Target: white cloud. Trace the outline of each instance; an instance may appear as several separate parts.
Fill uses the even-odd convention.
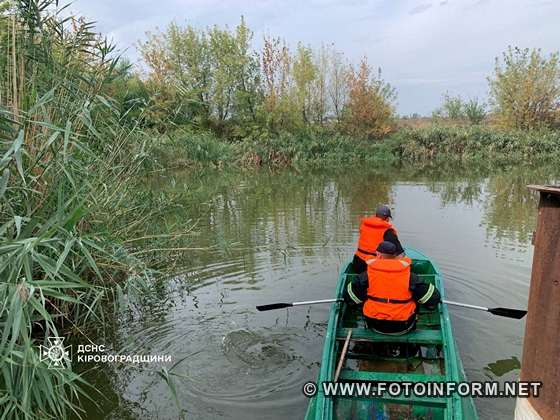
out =
[[[510,45],[525,47],[541,47],[546,52],[558,49],[560,2],[547,0],[440,0],[428,1],[408,0],[313,0],[309,1],[283,0],[160,0],[156,2],[145,0],[76,0],[71,9],[96,20],[100,30],[114,39],[132,58],[136,58],[135,44],[147,31],[165,27],[171,20],[184,21],[201,26],[216,24],[234,26],[243,14],[254,32],[257,44],[265,33],[283,36],[294,46],[298,40],[315,46],[334,42],[350,60],[356,61],[365,54],[371,64],[382,67],[384,76],[397,87],[399,94],[399,111],[404,113],[419,112],[427,114],[438,105],[442,94],[446,91],[461,93],[465,96],[484,96],[487,90],[486,75],[490,74],[495,58]]]

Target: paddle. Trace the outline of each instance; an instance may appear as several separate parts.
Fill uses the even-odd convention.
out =
[[[451,305],[472,309],[486,311],[498,316],[506,317],[510,318],[519,319],[523,318],[527,313],[527,311],[523,310],[504,308],[490,308],[473,305],[467,304],[451,301],[445,300],[441,301],[446,304]]]
[[[490,308],[451,301],[443,300],[442,302],[449,305],[458,306],[472,309],[485,311],[493,314],[499,316],[517,319],[521,319],[526,315],[527,311],[523,310],[504,308]],[[286,303],[276,303],[264,305],[260,305],[255,308],[259,311],[266,311],[297,306],[328,303],[340,302],[344,299],[322,299],[324,300],[305,301]]]
[[[339,301],[343,301],[343,299],[333,299],[326,299],[322,300],[306,301],[287,303],[276,303],[256,306],[257,311],[266,311],[285,308],[296,306],[307,305],[318,304],[329,303],[333,303]]]

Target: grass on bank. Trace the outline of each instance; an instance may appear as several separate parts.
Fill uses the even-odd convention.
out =
[[[397,155],[399,161],[413,163],[426,163],[449,160],[475,163],[485,161],[496,163],[525,163],[530,164],[544,161],[553,162],[560,160],[560,130],[501,130],[486,126],[459,126],[453,127],[433,126],[427,128],[402,130],[387,140],[394,143],[394,151]]]
[[[284,133],[277,135],[232,142],[220,138],[209,132],[196,132],[181,129],[157,138],[155,150],[161,165],[165,167],[231,166],[248,167],[332,167],[350,165],[386,166],[404,164],[412,164],[418,166],[435,164],[447,161],[470,163],[482,163],[489,160],[494,163],[511,164],[520,162],[533,163],[544,161],[552,162],[560,160],[560,132],[556,130],[527,131],[523,130],[501,130],[485,126],[454,126],[432,125],[419,128],[404,128],[381,140],[356,139],[338,133],[309,131],[298,134]]]
[[[394,157],[390,148],[383,142],[373,142],[365,139],[357,140],[341,134],[308,132],[299,134],[283,133],[279,135],[263,138],[250,138],[242,141],[232,142],[219,138],[208,132],[195,132],[188,130],[178,130],[170,135],[160,137],[156,143],[156,155],[163,167],[217,166],[215,167],[234,166],[249,168],[257,167],[333,166],[351,163],[365,162],[377,165],[390,164],[394,163]]]

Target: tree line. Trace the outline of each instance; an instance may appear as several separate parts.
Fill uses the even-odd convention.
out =
[[[147,39],[138,46],[146,71],[128,73],[124,94],[129,96],[127,104],[146,104],[144,115],[147,124],[162,130],[184,124],[213,131],[219,135],[235,139],[258,135],[268,135],[282,131],[296,132],[307,129],[331,129],[354,136],[379,139],[396,128],[396,89],[382,77],[381,69],[371,65],[365,57],[356,66],[331,44],[314,49],[300,42],[293,50],[281,37],[265,36],[259,51],[253,48],[253,33],[242,18],[234,29],[215,26],[204,28],[170,23],[166,30],[147,34]],[[555,126],[559,120],[560,86],[560,68],[557,52],[546,56],[540,49],[523,49],[511,47],[496,59],[494,73],[488,77],[489,94],[486,103],[476,98],[465,100],[460,96],[444,95],[441,107],[434,111],[433,118],[480,124],[489,121],[500,127],[526,129]]]
[[[529,129],[533,128],[556,127],[560,121],[560,70],[558,53],[550,54],[548,58],[538,49],[524,49],[509,47],[500,58],[496,58],[493,76],[488,77],[489,89],[489,98],[487,103],[475,98],[465,100],[459,95],[444,94],[441,107],[435,110],[432,115],[436,119],[442,118],[456,121],[465,120],[475,124],[479,124],[489,117],[498,126],[508,128]]]
[[[150,101],[146,120],[152,125],[188,123],[234,137],[249,135],[251,130],[290,131],[314,127],[336,126],[340,130],[365,137],[378,137],[390,132],[395,113],[396,90],[381,77],[381,71],[372,67],[365,58],[356,66],[349,63],[342,54],[331,45],[325,45],[316,50],[301,43],[292,51],[283,39],[266,35],[261,51],[252,50],[253,34],[242,17],[240,23],[232,30],[215,26],[203,30],[189,25],[182,27],[172,22],[164,32],[149,33],[146,41],[139,45],[139,51],[148,70],[143,79],[143,86]]]

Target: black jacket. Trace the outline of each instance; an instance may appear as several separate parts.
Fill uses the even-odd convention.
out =
[[[401,244],[395,231],[395,230],[391,229],[387,229],[383,237],[384,241],[387,241],[392,243],[396,246],[397,250],[397,255],[400,254],[404,253],[404,250]]]

